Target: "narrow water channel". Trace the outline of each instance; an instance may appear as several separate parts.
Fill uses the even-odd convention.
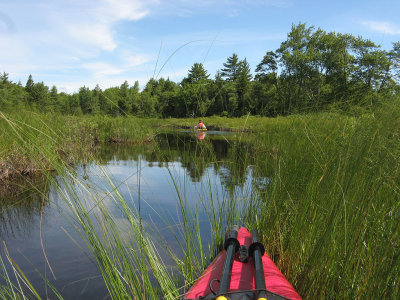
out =
[[[84,186],[77,193],[84,199],[90,195],[102,200],[117,219],[120,213],[106,196],[113,188],[110,181],[117,187],[118,191],[133,209],[139,210],[144,223],[150,226],[156,226],[158,231],[169,241],[172,248],[179,252],[179,247],[167,227],[180,225],[180,217],[178,203],[178,193],[185,199],[188,211],[198,213],[200,225],[206,243],[210,238],[209,222],[206,212],[208,198],[221,199],[233,194],[245,198],[254,183],[252,169],[247,160],[242,167],[237,167],[232,159],[232,144],[238,140],[234,133],[211,132],[196,134],[192,132],[159,134],[156,144],[142,146],[128,145],[109,145],[100,147],[91,162],[76,167],[77,188]],[[40,274],[48,278],[65,299],[106,299],[108,294],[102,278],[94,262],[77,232],[73,228],[74,221],[69,215],[69,209],[54,183],[50,184],[40,180],[32,187],[1,201],[0,234],[12,257],[41,295],[53,295],[45,286]],[[262,185],[269,184],[265,178],[259,177],[256,182]],[[61,186],[59,178],[54,178]]]

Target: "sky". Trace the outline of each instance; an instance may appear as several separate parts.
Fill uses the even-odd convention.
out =
[[[236,53],[240,59],[246,58],[253,71],[266,52],[276,50],[285,39],[293,24],[305,23],[328,32],[348,33],[371,40],[386,50],[391,50],[393,42],[400,41],[400,0],[317,0],[141,0],[0,0],[0,73],[8,73],[11,81],[25,84],[30,73],[35,83],[43,81],[49,87],[56,86],[59,92],[73,93],[83,86],[93,89],[97,84],[103,89],[119,86],[126,80],[132,86],[137,79],[142,88],[150,78],[166,78],[178,82],[184,78],[194,63],[202,63],[212,79],[231,54]]]

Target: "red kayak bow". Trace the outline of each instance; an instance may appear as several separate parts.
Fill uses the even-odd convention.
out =
[[[222,250],[185,295],[182,299],[185,300],[194,299],[239,300],[250,300],[254,299],[261,300],[289,299],[294,300],[300,300],[302,299],[285,277],[279,270],[268,255],[264,251],[264,247],[259,243],[256,231],[253,231],[253,237],[246,228],[243,227],[238,230],[232,230],[230,238],[224,243],[225,250]],[[250,257],[247,259],[242,257],[242,252],[246,252],[247,249]],[[233,259],[229,256],[233,253]],[[234,262],[230,262],[231,258]]]

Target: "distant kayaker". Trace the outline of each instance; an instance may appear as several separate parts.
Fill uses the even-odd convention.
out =
[[[206,127],[202,121],[203,120],[199,120],[199,123],[194,127],[197,129],[206,129]]]

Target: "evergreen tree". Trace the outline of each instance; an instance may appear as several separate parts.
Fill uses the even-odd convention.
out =
[[[204,69],[204,67],[202,63],[194,63],[194,64],[191,68],[188,73],[188,76],[184,79],[183,80],[181,84],[183,85],[188,84],[202,84],[206,83],[210,75],[206,73],[208,72]]]
[[[197,116],[204,116],[210,106],[211,102],[208,93],[208,88],[207,86],[209,82],[209,76],[201,63],[195,63],[189,71],[187,77],[181,82],[182,90],[184,97],[183,101],[185,109],[185,115],[194,117]]]
[[[10,74],[3,72],[3,74],[0,74],[0,85],[3,86],[7,84],[11,84],[13,82],[9,81],[8,77],[9,75]]]
[[[239,67],[239,60],[237,54],[233,53],[233,55],[227,59],[227,62],[223,64],[224,68],[221,71],[221,76],[227,81],[236,81],[238,75]]]
[[[250,96],[251,84],[252,76],[250,66],[245,58],[244,60],[240,61],[239,64],[236,81],[236,89],[238,96],[238,108],[241,115],[245,114],[251,111],[255,107],[251,100]]]
[[[34,82],[32,76],[33,75],[29,75],[28,79],[25,86],[25,89],[27,93],[27,99],[26,99],[29,104],[30,104],[34,101],[33,98],[33,92]]]

